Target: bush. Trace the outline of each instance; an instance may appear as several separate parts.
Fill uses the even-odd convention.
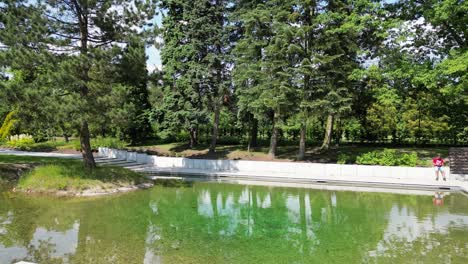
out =
[[[117,138],[109,138],[97,137],[99,138],[95,138],[91,139],[91,147],[93,151],[98,151],[96,150],[100,147],[105,147],[117,149],[124,149],[128,144],[128,143]],[[75,150],[81,150],[81,145],[79,140],[75,142],[74,141],[74,146]]]
[[[342,153],[338,155],[338,158],[337,163],[340,164],[346,164],[350,157],[349,155]]]
[[[7,144],[8,147],[13,148],[19,150],[23,150],[28,151],[32,150],[33,146],[35,143],[33,139],[29,137],[22,137],[24,138],[13,139],[8,141]]]
[[[403,154],[400,160],[400,165],[405,166],[413,166],[413,167],[417,165],[418,163],[418,157],[417,153],[413,152],[409,154]]]
[[[11,148],[13,148],[17,150],[28,151],[49,151],[56,150],[56,143],[52,142],[45,142],[37,143],[30,137],[21,137],[19,138],[14,138],[7,142],[7,146]]]
[[[417,153],[413,152],[410,154],[401,154],[391,149],[385,149],[382,151],[375,151],[366,153],[361,155],[357,157],[356,162],[357,164],[370,165],[397,166],[416,166],[418,161]]]

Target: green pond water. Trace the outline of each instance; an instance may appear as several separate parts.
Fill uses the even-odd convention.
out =
[[[0,263],[7,264],[23,260],[41,263],[269,263],[468,263],[468,198],[462,194],[446,193],[441,205],[433,201],[434,195],[403,195],[376,193],[325,191],[306,189],[250,186],[229,184],[198,182],[186,187],[169,187],[157,186],[151,189],[110,197],[70,199],[23,195],[0,190]]]

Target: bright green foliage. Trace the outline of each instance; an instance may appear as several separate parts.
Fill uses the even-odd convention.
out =
[[[0,128],[0,141],[7,139],[7,137],[11,135],[11,132],[17,122],[18,121],[14,118],[15,112],[16,111],[11,111],[13,112],[8,113],[4,120],[2,125]]]
[[[401,106],[401,100],[398,95],[396,91],[387,87],[379,89],[375,92],[376,102],[371,105],[367,112],[367,121],[369,125],[370,132],[374,135],[375,138],[387,138],[392,135],[394,135],[397,129],[397,125],[399,118],[399,114],[398,110]]]
[[[20,150],[24,150],[28,151],[32,150],[31,146],[35,143],[33,139],[29,137],[23,137],[25,138],[13,139],[8,141],[7,144],[8,147]]]
[[[382,151],[374,151],[366,153],[361,155],[356,158],[356,163],[366,165],[373,165],[396,166],[411,166],[413,167],[417,165],[418,159],[417,153],[413,152],[409,154],[405,153],[403,154],[399,153],[395,150],[391,149],[385,149]]]

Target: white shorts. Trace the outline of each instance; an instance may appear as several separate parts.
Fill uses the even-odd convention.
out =
[[[442,166],[438,167],[440,166],[434,166],[435,171],[437,172],[438,171],[443,172],[444,171]]]

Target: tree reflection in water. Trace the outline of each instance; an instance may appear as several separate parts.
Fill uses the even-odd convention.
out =
[[[467,262],[468,226],[467,198],[457,194],[446,195],[444,205],[435,207],[431,202],[431,195],[414,196],[373,193],[340,192],[206,183],[196,183],[192,186],[168,187],[158,186],[150,190],[126,194],[120,196],[89,199],[59,199],[43,197],[28,197],[3,193],[0,197],[0,263],[9,263],[20,260],[26,260],[42,263],[280,263],[361,263],[365,262],[386,263],[415,263]]]

